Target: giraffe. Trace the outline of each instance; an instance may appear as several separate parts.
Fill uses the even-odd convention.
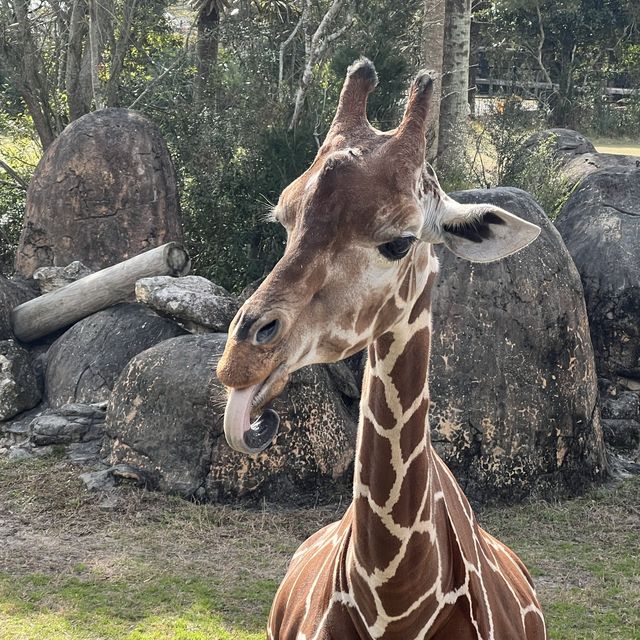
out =
[[[353,499],[343,518],[314,534],[296,552],[275,597],[268,623],[269,640],[471,640],[543,640],[546,636],[544,620],[529,573],[514,552],[480,528],[459,485],[431,445],[428,424],[428,366],[431,332],[431,293],[439,268],[433,245],[441,242],[462,258],[482,262],[496,260],[518,251],[536,238],[540,228],[492,205],[460,205],[444,193],[432,168],[424,162],[426,120],[433,88],[431,73],[420,71],[411,87],[403,119],[395,130],[383,132],[372,127],[366,118],[366,99],[378,82],[373,64],[364,57],[349,67],[332,125],[311,167],[283,191],[272,217],[286,228],[288,238],[284,256],[235,318],[216,373],[228,390],[224,426],[227,440],[233,448],[253,455],[268,446],[277,431],[278,416],[265,406],[283,390],[291,372],[307,364],[339,361],[367,347],[368,351],[360,406]]]

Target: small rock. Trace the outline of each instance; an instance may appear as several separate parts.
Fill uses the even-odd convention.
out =
[[[66,444],[79,441],[89,428],[89,423],[85,421],[72,421],[63,416],[57,414],[54,412],[48,411],[32,421],[31,426],[31,438],[34,444],[38,446],[54,444]]]
[[[47,445],[45,446],[35,447],[30,450],[32,454],[37,457],[44,457],[56,454],[56,447],[53,445]]]
[[[31,365],[28,352],[12,340],[2,340],[0,344],[0,420],[7,420],[19,414],[36,406],[42,398],[42,392],[36,376]]]
[[[93,491],[103,491],[111,489],[115,486],[115,480],[112,473],[112,468],[99,471],[83,473],[79,477],[85,484],[88,490]]]
[[[85,405],[77,403],[69,403],[57,409],[48,409],[33,419],[29,426],[29,430],[33,444],[39,446],[54,444],[65,444],[100,440],[104,433],[104,426],[105,411],[95,405]]]
[[[135,286],[137,300],[162,315],[169,316],[181,324],[192,333],[225,332],[239,308],[239,302],[223,288],[200,276],[189,276],[177,278],[166,276],[139,279]]]
[[[640,418],[640,398],[637,394],[627,391],[621,391],[615,396],[607,398],[601,403],[601,414],[604,419],[628,419],[632,420]]]
[[[65,267],[47,266],[38,268],[33,274],[33,277],[38,283],[40,290],[43,294],[53,291],[93,273],[91,269],[87,267],[79,261],[74,261]]]
[[[102,444],[101,440],[94,440],[87,442],[71,443],[68,448],[68,457],[72,462],[81,463],[86,463],[98,460],[100,457],[101,446]]]
[[[108,494],[99,502],[98,506],[101,510],[106,511],[113,511],[118,509],[121,503],[120,499],[116,495]]]
[[[619,377],[618,381],[620,385],[633,392],[640,392],[640,380],[638,379],[623,377]]]
[[[29,450],[21,447],[13,446],[9,451],[8,459],[14,461],[28,459],[34,456]]]
[[[640,446],[640,422],[635,420],[617,419],[608,419],[602,421],[603,433],[605,440],[610,446],[627,451],[632,451],[636,449]]]

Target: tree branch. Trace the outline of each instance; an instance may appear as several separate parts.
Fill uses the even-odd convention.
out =
[[[174,69],[186,59],[186,49],[182,54],[175,59],[164,71],[155,78],[149,82],[147,86],[128,107],[129,109],[133,109],[156,85],[160,83],[167,74]]]
[[[327,50],[329,44],[337,39],[351,26],[351,21],[331,35],[325,35],[330,25],[334,21],[345,4],[345,0],[334,0],[321,20],[319,25],[312,35],[307,32],[305,19],[305,47],[306,63],[296,95],[293,113],[288,130],[294,130],[298,125],[300,120],[305,97],[313,78],[313,68],[321,61]],[[309,7],[311,0],[306,0]]]
[[[279,52],[279,64],[278,87],[278,99],[281,103],[283,99],[283,87],[282,89],[284,73],[284,54],[285,50],[291,43],[297,34],[305,20],[308,4],[305,0],[299,20],[291,33],[284,42],[280,45]]]
[[[0,166],[22,189],[26,190],[28,186],[28,182],[23,179],[15,170],[2,160],[0,158]]]

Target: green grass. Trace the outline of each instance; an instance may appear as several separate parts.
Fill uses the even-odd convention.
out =
[[[557,640],[640,640],[640,478],[635,477],[617,485],[596,489],[583,498],[558,503],[534,502],[525,506],[489,510],[479,516],[483,525],[519,553],[534,577],[546,616],[550,638]]]
[[[340,515],[340,506],[306,510],[269,507],[254,509],[197,505],[173,498],[121,486],[117,491],[119,502],[115,509],[102,509],[99,495],[88,493],[77,479],[78,469],[57,458],[16,463],[0,462],[0,640],[253,640],[262,637],[271,601],[293,551],[311,532]],[[537,501],[518,507],[486,509],[479,516],[484,527],[520,553],[534,575],[553,640],[640,640],[640,477],[616,485],[598,489],[583,498],[557,503]]]
[[[250,579],[237,585],[225,585],[215,578],[178,575],[161,576],[142,570],[137,580],[109,580],[90,571],[84,571],[81,576],[53,576],[35,573],[17,577],[0,573],[0,638],[125,638],[129,640],[174,639],[244,639],[264,638],[262,630],[272,594],[277,585],[271,580]],[[243,605],[248,602],[253,603],[246,612]],[[263,605],[256,610],[255,601]]]

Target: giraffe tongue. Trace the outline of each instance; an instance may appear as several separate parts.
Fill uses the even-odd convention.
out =
[[[244,389],[231,389],[227,402],[224,418],[224,430],[226,439],[229,446],[240,452],[248,454],[257,454],[267,448],[271,443],[277,432],[279,424],[279,415],[271,409],[265,409],[257,420],[251,423],[250,418],[253,401],[261,385],[258,384]]]

